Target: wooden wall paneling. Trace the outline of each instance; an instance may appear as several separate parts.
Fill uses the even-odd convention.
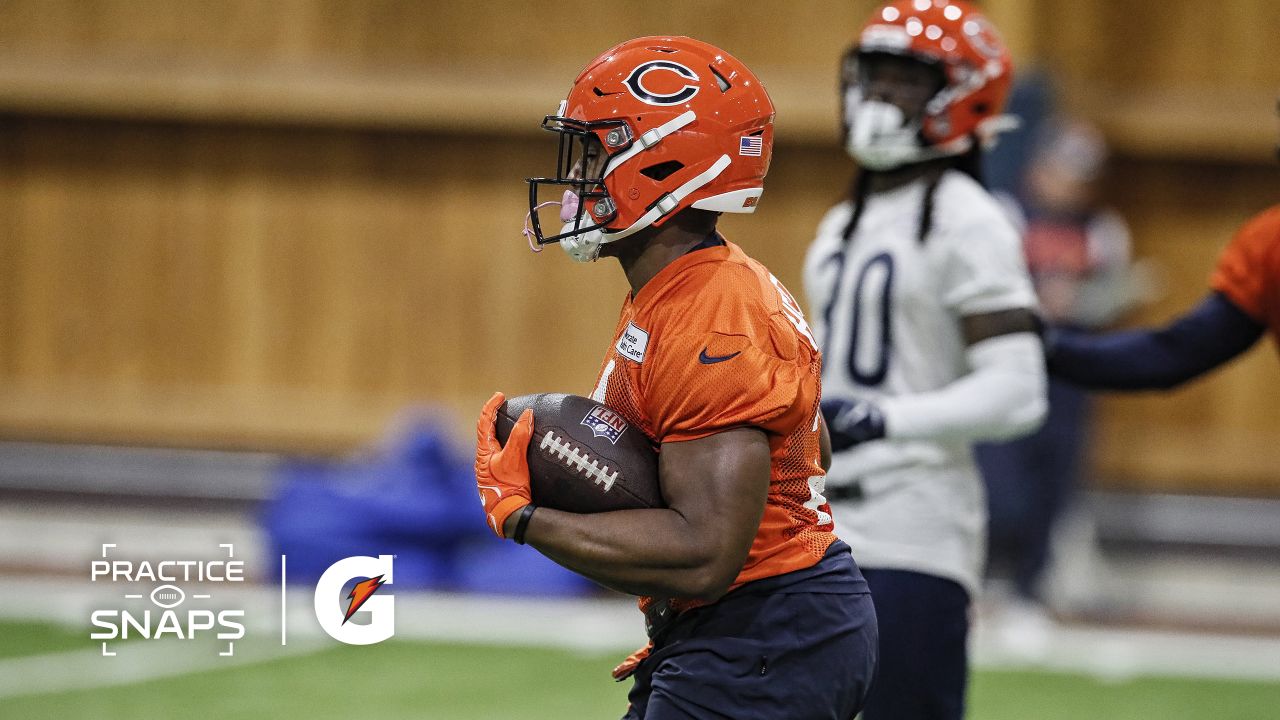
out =
[[[550,162],[550,140],[461,144],[444,137],[402,138],[400,143],[334,132],[199,131],[183,141],[200,148],[183,177],[153,184],[187,188],[178,205],[202,209],[201,192],[219,193],[225,205],[179,221],[183,227],[212,228],[212,242],[225,246],[225,279],[204,282],[224,288],[225,308],[212,301],[208,316],[235,325],[218,338],[186,337],[176,320],[150,320],[157,332],[99,336],[103,347],[75,343],[83,314],[116,312],[116,306],[146,307],[132,292],[148,293],[167,313],[196,302],[164,291],[165,273],[181,264],[151,227],[159,210],[146,206],[173,204],[161,191],[116,191],[95,203],[97,188],[137,184],[128,173],[169,175],[155,168],[128,168],[128,159],[166,157],[180,142],[164,141],[160,127],[141,134],[155,151],[117,138],[92,138],[113,148],[93,181],[72,182],[91,173],[62,156],[54,176],[32,182],[33,232],[54,242],[33,242],[34,273],[55,284],[36,295],[27,313],[52,313],[55,323],[33,319],[28,327],[55,332],[25,336],[34,377],[53,387],[95,372],[100,384],[147,388],[107,395],[139,414],[169,388],[180,396],[210,388],[214,399],[197,405],[208,418],[183,432],[221,437],[311,438],[320,445],[371,433],[406,400],[444,400],[462,413],[497,387],[517,392],[588,387],[625,287],[612,265],[574,266],[556,252],[531,256],[514,230],[526,207],[521,177]],[[1171,296],[1139,318],[1149,323],[1177,313],[1197,300],[1218,247],[1260,200],[1229,189],[1262,185],[1259,174],[1230,172],[1205,179],[1216,195],[1184,180],[1202,169],[1138,165],[1120,168],[1116,201],[1129,211],[1142,254],[1165,256]],[[1128,478],[1165,465],[1161,441],[1175,431],[1213,438],[1203,425],[1226,413],[1255,430],[1274,426],[1274,404],[1248,386],[1274,387],[1274,362],[1264,353],[1255,373],[1224,392],[1198,385],[1188,396],[1106,399],[1120,409],[1100,435],[1119,444],[1119,451],[1102,450],[1102,469]],[[765,202],[754,217],[726,218],[726,231],[769,265],[792,290],[801,294],[800,261],[817,220],[840,194],[852,167],[838,152],[782,146],[778,152]],[[133,243],[154,236],[155,261],[126,248],[108,272],[95,272],[95,248],[58,237],[103,221],[109,224]],[[164,374],[164,353],[194,345],[221,359],[203,373],[193,363],[176,379]],[[1176,465],[1184,483],[1223,473],[1212,451]],[[94,305],[101,292],[76,292],[77,287],[101,287],[119,277],[143,290],[108,290],[119,298],[105,310]],[[367,423],[336,434],[350,405],[371,406]],[[51,140],[23,143],[30,149],[58,147],[83,134],[64,129]],[[1214,398],[1258,397],[1243,415]],[[1224,478],[1256,477],[1264,469],[1235,463]],[[505,161],[476,164],[476,147],[488,145]],[[331,155],[375,159],[337,161],[312,157],[311,147],[328,147]],[[154,363],[139,369],[128,349],[140,344]],[[245,391],[236,401],[218,400],[222,384]],[[311,425],[281,415],[316,413],[326,416]],[[421,272],[415,302],[401,300]],[[57,280],[69,267],[77,281],[64,288]],[[129,321],[112,315],[106,327]],[[140,438],[156,431],[143,423]],[[1237,436],[1229,426],[1221,442]]]
[[[1213,5],[1186,0],[1179,2],[1144,0],[1116,3],[1105,0],[1083,0],[1069,4],[1040,2],[1042,45],[1047,60],[1065,76],[1125,88],[1153,88],[1191,87],[1210,93],[1227,85],[1271,90],[1280,79],[1280,69],[1273,63],[1259,61],[1280,23],[1280,8],[1268,0],[1241,0]]]
[[[1121,485],[1149,489],[1274,493],[1280,486],[1280,447],[1274,440],[1280,427],[1280,367],[1273,341],[1265,338],[1243,358],[1175,392],[1102,397],[1095,437],[1097,473]],[[1162,274],[1161,297],[1131,319],[1134,325],[1160,325],[1188,310],[1208,292],[1208,277],[1222,248],[1245,220],[1274,203],[1280,186],[1280,172],[1277,168],[1120,160],[1114,169],[1108,192],[1133,227],[1136,254],[1156,261]]]
[[[779,142],[766,194],[756,216],[725,218],[723,229],[803,297],[800,267],[817,220],[842,193],[852,168],[835,143],[835,59],[877,3],[794,3],[784,11],[764,0],[675,4],[660,18],[640,6],[618,6],[575,23],[507,0],[476,5],[320,0],[164,4],[155,0],[11,0],[0,5],[0,46],[10,59],[0,77],[0,287],[0,433],[6,437],[334,450],[367,441],[409,403],[443,406],[464,438],[475,409],[492,390],[588,392],[627,286],[615,266],[576,266],[554,248],[533,256],[517,233],[527,205],[522,177],[550,170],[555,141],[535,128],[588,58],[630,34],[679,30],[723,45],[761,72],[778,105]],[[1218,10],[1218,26],[1188,37],[1205,7],[1190,3],[1015,3],[991,0],[987,10],[1018,52],[1059,70],[1070,101],[1101,116],[1121,155],[1111,195],[1133,224],[1139,251],[1163,263],[1169,293],[1134,322],[1161,322],[1196,302],[1218,249],[1245,218],[1275,200],[1275,171],[1241,162],[1259,153],[1259,122],[1237,110],[1280,85],[1276,63],[1258,63],[1279,19],[1274,2],[1246,0]],[[1265,347],[1204,382],[1169,396],[1107,397],[1101,401],[1096,455],[1099,473],[1136,487],[1276,491],[1277,370],[1273,350]],[[1216,105],[1229,109],[1197,125],[1179,120]],[[1183,85],[1196,92],[1190,102],[1173,95]]]
[[[1043,1],[1035,0],[988,0],[978,3],[984,13],[998,29],[1014,61],[1015,74],[1035,64],[1040,54],[1039,44],[1041,39],[1039,27]]]
[[[0,115],[0,271],[9,282],[0,282],[0,374],[10,376],[16,371],[16,338],[18,330],[18,319],[16,315],[17,298],[21,289],[12,281],[14,274],[12,270],[19,262],[17,197],[21,183],[13,169],[18,162],[19,146],[15,140],[13,130],[16,126],[14,119]]]
[[[1041,3],[1043,64],[1058,76],[1066,108],[1098,120],[1116,148],[1124,152],[1158,158],[1171,156],[1258,163],[1268,162],[1275,136],[1274,101],[1280,82],[1280,64],[1261,61],[1280,23],[1280,6],[1266,0],[1247,0],[1217,5],[1149,0],[1121,3],[1088,0],[1069,4]]]
[[[24,267],[8,268],[15,281],[45,283],[24,294],[25,330],[18,335],[26,361],[7,381],[52,392],[64,382],[124,387],[122,402],[147,404],[148,393],[226,392],[226,402],[272,405],[283,395],[369,398],[393,408],[407,396],[473,404],[496,387],[525,392],[555,388],[588,390],[626,288],[619,272],[608,264],[577,267],[555,249],[534,257],[517,233],[527,196],[520,178],[549,168],[554,150],[551,137],[509,142],[455,142],[445,137],[123,125],[72,121],[31,126],[21,142],[27,149],[24,246],[33,259]],[[844,182],[849,163],[834,152],[842,176],[814,193],[787,191],[788,183],[815,171],[816,159],[780,152],[775,174],[782,178],[772,209],[742,220],[733,236],[761,255],[800,294],[799,262],[815,223]],[[251,427],[275,421],[252,413],[238,420]],[[98,148],[98,157],[80,151],[89,144]]]
[[[767,2],[678,4],[657,15],[649,7],[620,7],[568,23],[556,13],[533,13],[511,1],[471,6],[398,2],[342,3],[305,0],[273,4],[243,0],[217,4],[52,0],[48,4],[20,0],[0,7],[0,38],[9,33],[0,60],[0,108],[136,118],[425,129],[534,130],[518,119],[551,108],[571,77],[592,55],[634,33],[680,30],[729,47],[762,74],[779,104],[779,131],[818,145],[831,139],[833,60],[877,3],[795,3],[783,13]],[[1071,108],[1097,118],[1122,150],[1156,157],[1170,151],[1186,156],[1258,161],[1270,136],[1271,97],[1280,79],[1276,64],[1256,62],[1280,18],[1273,2],[1246,0],[1213,11],[1197,3],[1112,3],[1089,0],[1069,5],[995,0],[986,4],[1025,69],[1040,63],[1059,72]],[[723,17],[769,18],[766,36],[758,22],[723,23]],[[56,20],[50,24],[30,21],[44,12]]]
[[[225,0],[221,2],[168,3],[161,0],[11,0],[0,6],[0,42],[12,50],[56,55],[78,53],[151,57],[221,59],[252,63],[328,61],[366,66],[445,65],[464,72],[469,68],[510,69],[529,64],[555,64],[570,74],[613,44],[641,35],[685,34],[713,42],[753,63],[786,64],[799,56],[825,60],[827,47],[843,47],[877,3],[866,0],[836,4],[816,1],[793,3],[784,10],[771,0],[708,0],[697,3],[668,3],[664,6],[620,4],[585,13],[531,12],[527,2],[508,0],[472,4],[373,0],[355,3],[338,0]]]
[[[54,0],[44,3],[16,0],[0,7],[0,105],[24,111],[134,118],[424,128],[534,129],[516,118],[549,111],[587,61],[610,46],[637,34],[683,32],[721,45],[749,63],[786,102],[779,105],[783,119],[820,116],[794,125],[803,133],[816,126],[825,142],[834,105],[830,100],[837,58],[876,3],[796,3],[783,14],[772,1],[672,3],[666,12],[656,14],[650,6],[619,6],[567,22],[561,13],[528,13],[525,3],[503,2],[465,5],[410,2],[345,3],[298,0],[284,4],[240,0],[216,4]],[[822,100],[812,109],[806,99],[816,95]]]

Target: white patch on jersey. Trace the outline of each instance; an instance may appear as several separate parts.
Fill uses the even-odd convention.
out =
[[[816,475],[808,478],[807,482],[810,492],[810,499],[804,503],[804,507],[813,511],[817,517],[817,523],[820,525],[826,525],[833,522],[831,515],[821,510],[821,506],[827,502],[823,494],[825,487],[825,476],[821,475]]]
[[[600,377],[597,385],[589,397],[599,403],[604,403],[609,379],[616,366],[616,361],[612,358],[610,358]]]
[[[618,353],[624,357],[637,363],[642,363],[649,339],[649,334],[632,323],[628,323],[616,346]]]
[[[812,349],[816,352],[818,347],[810,328],[799,305],[792,296],[774,275],[770,274],[769,279],[779,294],[783,307],[784,313],[800,335],[806,339]]]

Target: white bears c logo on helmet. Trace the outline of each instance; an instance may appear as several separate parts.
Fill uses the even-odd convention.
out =
[[[644,63],[638,66],[629,74],[624,83],[633,96],[647,104],[664,106],[680,104],[695,96],[701,90],[697,84],[686,84],[674,92],[665,94],[655,92],[645,87],[645,76],[652,72],[663,70],[672,72],[693,83],[697,83],[700,79],[692,70],[678,63],[664,60],[657,60]]]

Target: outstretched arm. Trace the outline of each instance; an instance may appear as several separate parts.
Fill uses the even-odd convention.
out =
[[[1265,327],[1218,292],[1212,292],[1195,308],[1161,328],[1094,335],[1066,330],[1054,330],[1049,337],[1049,369],[1052,374],[1087,388],[1113,390],[1137,390],[1170,389],[1199,376],[1231,360],[1252,346],[1265,331]]]
[[[1039,427],[1047,411],[1046,383],[1043,346],[1036,334],[1036,319],[1030,310],[1020,308],[962,317],[961,323],[970,372],[937,391],[886,399],[885,408],[887,436],[891,439],[935,439],[976,441],[1009,439],[1028,433]]]
[[[737,428],[694,440],[662,444],[659,467],[662,494],[668,508],[579,514],[538,507],[530,519],[524,541],[557,562],[604,585],[630,594],[715,600],[725,593],[743,566],[763,515],[770,477],[770,452],[766,433],[756,428]],[[515,516],[507,522],[506,536],[512,536]]]

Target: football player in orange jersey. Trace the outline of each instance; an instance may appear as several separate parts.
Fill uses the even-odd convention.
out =
[[[1280,205],[1276,205],[1251,218],[1236,234],[1221,255],[1210,281],[1210,291],[1194,309],[1159,328],[1092,335],[1057,329],[1047,334],[1049,372],[1072,382],[1093,389],[1124,390],[1170,389],[1223,365],[1253,346],[1268,329],[1280,347]]]
[[[556,177],[531,179],[532,244],[558,243],[577,261],[616,257],[631,287],[591,397],[610,405],[660,448],[659,475],[666,508],[579,515],[531,505],[525,454],[533,418],[522,415],[503,449],[494,438],[494,416],[503,396],[495,394],[478,421],[477,479],[491,528],[604,585],[640,597],[651,642],[616,669],[615,677],[634,677],[626,718],[849,718],[858,712],[874,673],[877,643],[875,616],[866,587],[847,546],[835,537],[823,491],[825,427],[819,414],[821,358],[799,305],[769,271],[715,231],[719,212],[754,212],[771,158],[774,108],[758,78],[741,62],[716,47],[684,37],[646,37],[623,43],[593,60],[575,81],[566,100],[542,125],[560,136],[560,159]],[[550,188],[558,196],[560,232],[543,232],[539,191]]]

